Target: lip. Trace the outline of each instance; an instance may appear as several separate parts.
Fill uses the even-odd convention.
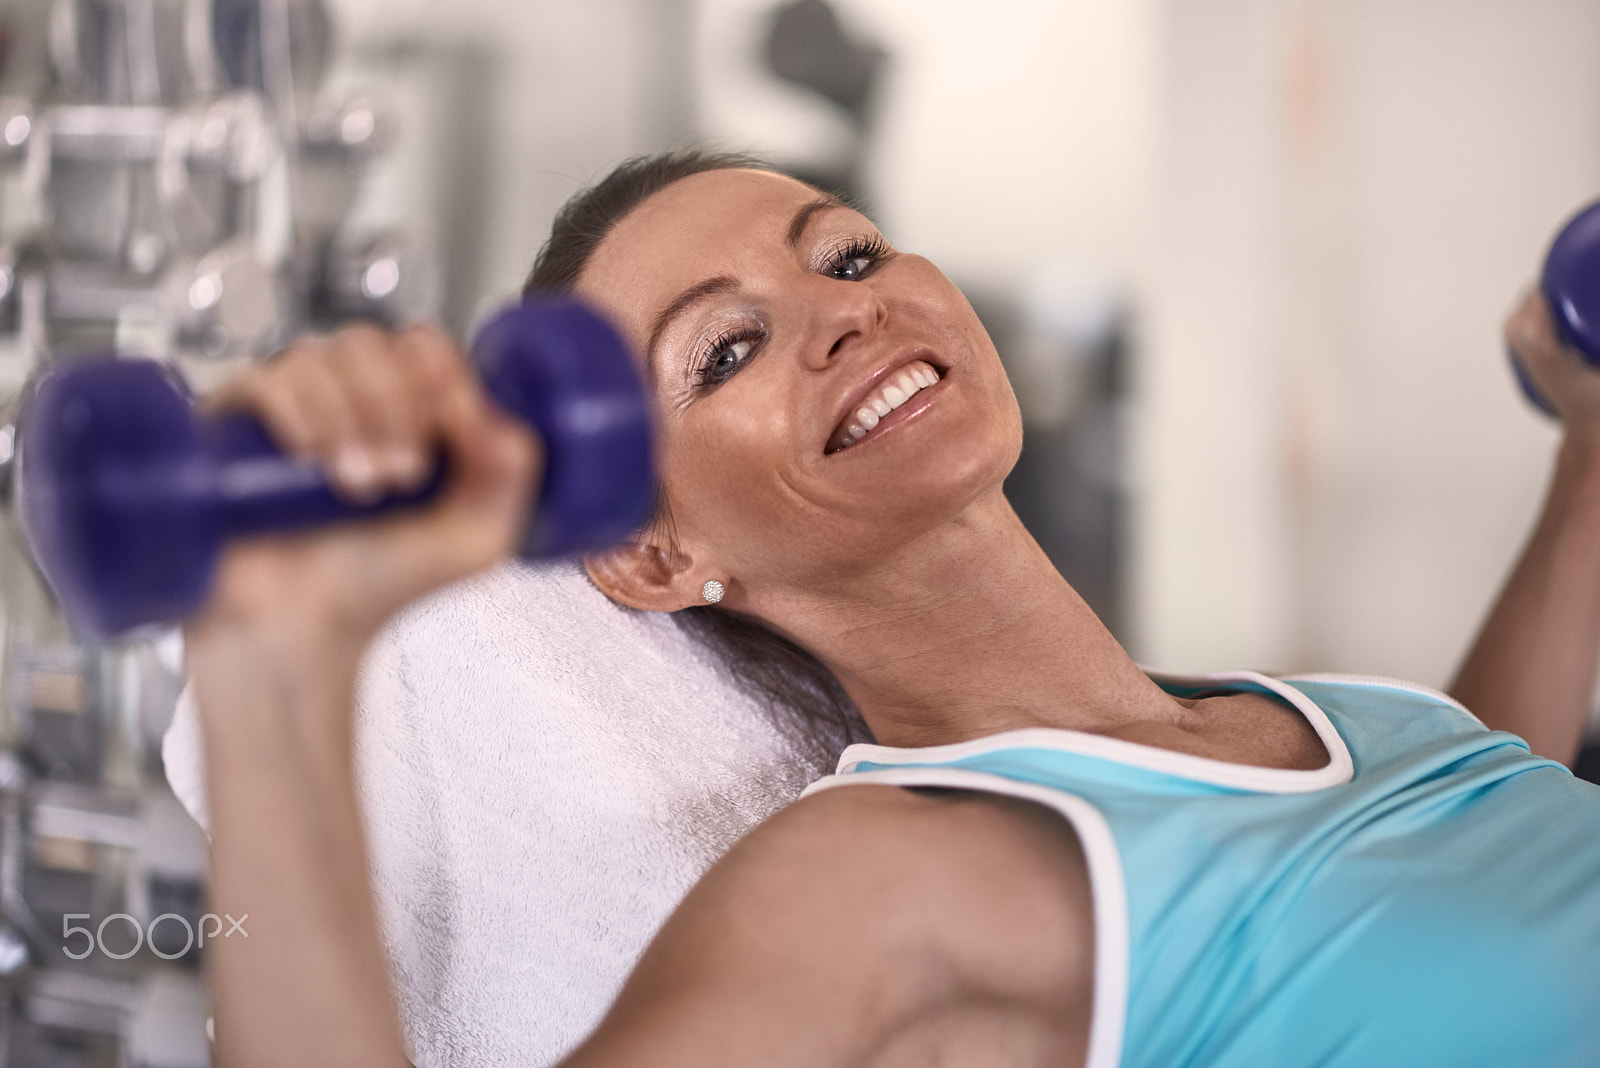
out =
[[[919,399],[943,386],[949,371],[932,351],[924,347],[917,347],[901,353],[875,370],[851,392],[845,403],[838,408],[823,445],[824,454],[830,456],[849,451],[870,437],[876,437],[880,428],[891,428],[904,420],[898,417],[910,407],[919,411],[926,405],[917,405]],[[934,368],[939,376],[939,381],[932,386],[923,388],[903,405],[882,418],[876,428],[854,445],[831,453],[827,451],[827,442],[832,440],[833,433],[847,417],[863,404],[864,400],[884,381],[915,360],[922,360]]]
[[[831,458],[853,452],[910,421],[928,408],[942,393],[948,379],[948,370],[933,359],[931,353],[923,348],[906,354],[903,358],[878,370],[854,395],[850,406],[844,409],[845,413],[853,411],[880,382],[914,360],[922,360],[934,367],[940,379],[931,386],[922,388],[902,405],[881,418],[878,424],[864,436],[847,447],[831,452],[824,451],[825,457]]]

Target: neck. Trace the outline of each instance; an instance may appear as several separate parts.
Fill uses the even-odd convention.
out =
[[[1140,671],[1027,532],[998,489],[953,522],[916,541],[822,598],[812,594],[769,616],[824,663],[844,685],[880,744],[917,747],[963,741],[1010,729],[1041,726],[1100,731],[1136,720],[1169,720],[1177,705]]]

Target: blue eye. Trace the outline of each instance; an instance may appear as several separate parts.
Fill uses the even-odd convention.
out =
[[[874,261],[872,258],[863,256],[853,258],[831,270],[832,275],[843,280],[856,280],[865,275]]]
[[[870,238],[856,238],[830,256],[824,271],[827,275],[841,280],[854,281],[865,277],[890,251],[889,247],[881,236],[874,235]]]
[[[716,386],[730,378],[751,356],[764,336],[760,332],[740,331],[721,335],[712,341],[701,360],[697,373],[697,378],[703,386]]]

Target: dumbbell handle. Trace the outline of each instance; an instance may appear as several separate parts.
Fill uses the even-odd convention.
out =
[[[217,493],[217,522],[226,537],[300,530],[343,520],[380,515],[421,505],[436,495],[447,478],[447,463],[442,455],[437,456],[427,479],[413,490],[383,496],[368,503],[354,503],[335,494],[322,468],[313,462],[292,460],[284,455],[259,421],[249,416],[231,415],[212,419],[204,429],[217,468],[212,482]]]

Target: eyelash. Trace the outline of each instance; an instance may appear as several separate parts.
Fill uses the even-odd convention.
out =
[[[870,238],[858,236],[853,238],[830,255],[823,271],[830,273],[835,272],[854,259],[866,259],[870,261],[859,277],[863,277],[877,266],[879,261],[891,251],[882,235],[874,235]]]
[[[709,343],[695,373],[697,384],[703,389],[712,389],[725,382],[745,364],[765,336],[763,330],[737,329],[721,333]],[[854,260],[865,259],[869,261],[855,278],[842,280],[860,280],[872,272],[890,249],[886,241],[878,234],[871,237],[855,237],[829,255],[822,272],[837,277],[837,273]],[[740,361],[729,374],[719,379],[713,374],[714,367],[726,351],[743,342],[754,342],[750,354]]]

